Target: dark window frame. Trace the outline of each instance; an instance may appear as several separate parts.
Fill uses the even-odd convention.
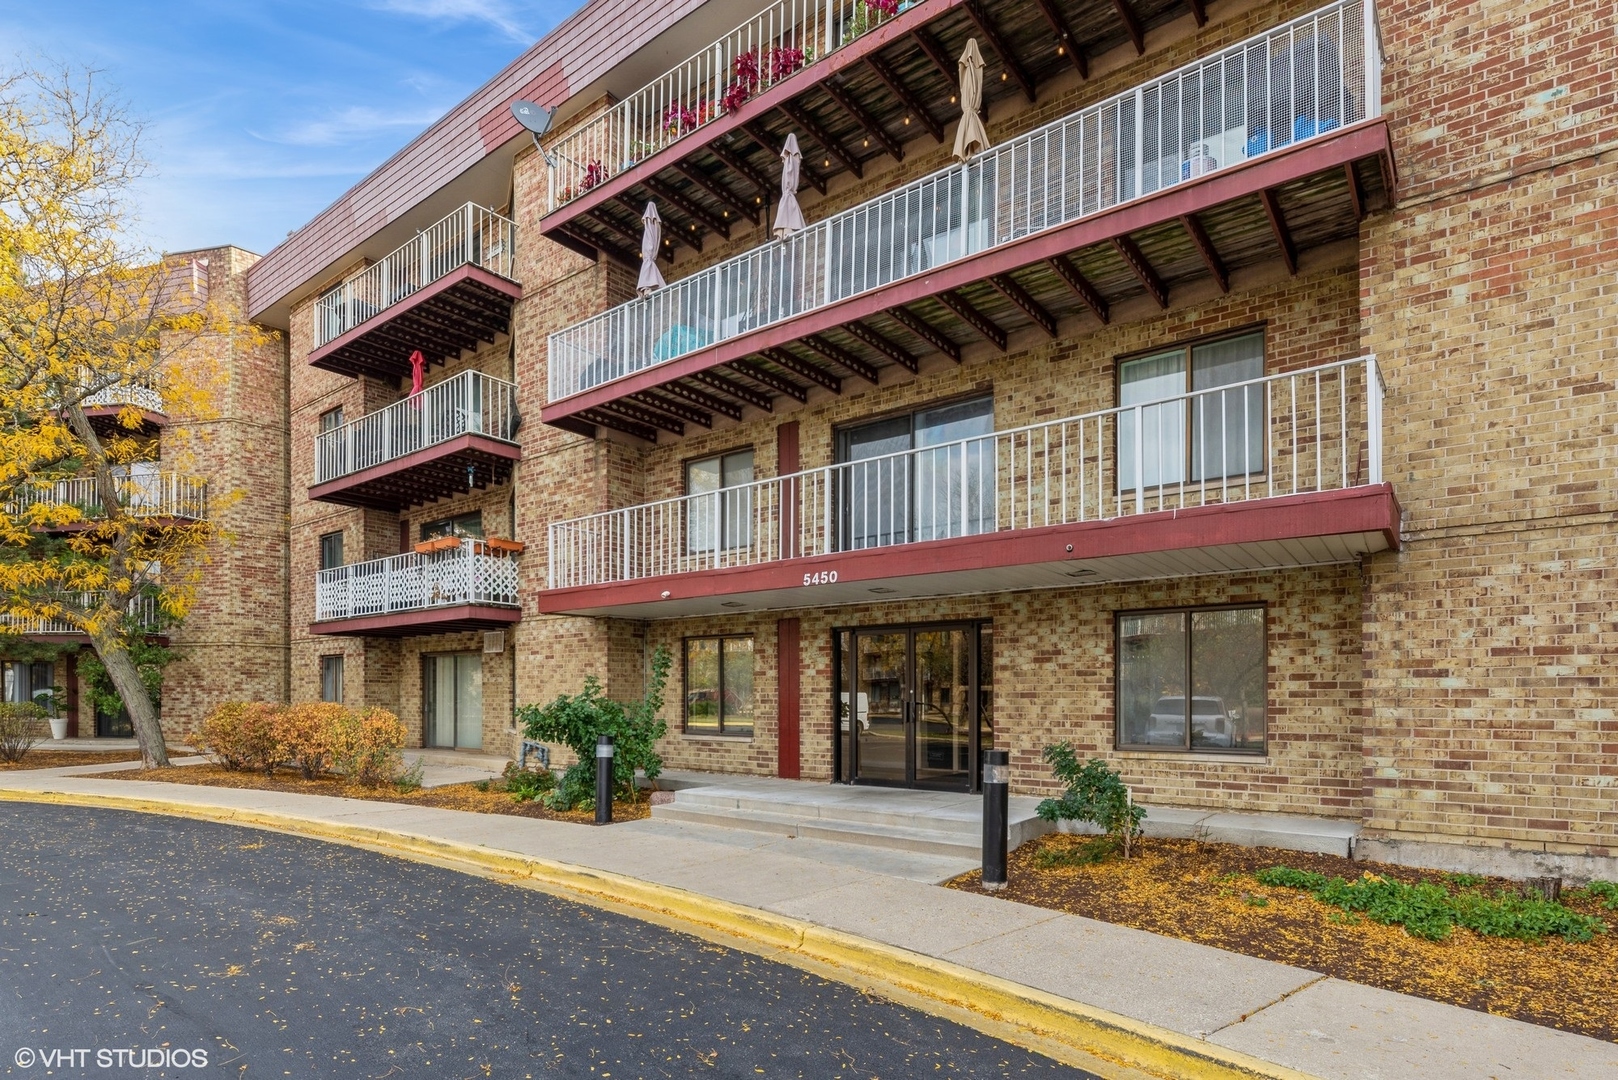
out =
[[[732,523],[729,519],[733,500],[724,498],[724,491],[751,486],[760,480],[758,465],[758,447],[752,444],[742,444],[726,450],[683,458],[680,463],[684,512],[682,516],[682,526],[685,535],[684,546],[686,555],[696,555],[711,552],[737,551],[750,546],[753,541],[751,512],[744,514],[741,524],[747,533],[734,543],[729,542],[732,536]],[[705,496],[717,498],[719,510],[717,530],[712,547],[698,546],[694,537],[693,512],[697,499]],[[719,465],[720,486],[715,491],[698,493],[691,490],[691,466],[715,460]],[[746,453],[752,457],[752,478],[743,485],[724,485],[724,459]]]
[[[321,571],[339,568],[346,565],[345,537],[345,530],[339,530],[319,535],[319,568]],[[328,541],[335,539],[336,553],[338,557],[336,563],[328,562]]]
[[[343,405],[339,405],[323,411],[318,416],[318,430],[322,435],[345,425],[345,413]]]
[[[321,656],[321,701],[342,704],[345,694],[345,654],[327,654]],[[336,697],[328,697],[328,675],[335,668]]]
[[[757,730],[756,706],[757,702],[757,664],[758,650],[757,635],[753,633],[739,634],[704,634],[690,635],[683,638],[681,658],[682,734],[703,737],[753,737]],[[725,711],[724,642],[744,640],[751,644],[750,654],[754,662],[754,716],[747,720],[747,731],[726,731]],[[690,724],[690,649],[692,642],[718,642],[716,705],[717,728],[703,726],[693,730]]]
[[[483,511],[479,509],[455,515],[420,522],[418,526],[418,539],[424,541],[445,536],[462,536],[456,530],[464,523],[476,518],[479,535],[474,539],[486,538],[487,534],[483,521]]]
[[[1271,675],[1270,666],[1270,605],[1268,601],[1248,602],[1121,610],[1114,611],[1113,654],[1113,747],[1117,752],[1136,753],[1145,752],[1232,755],[1262,758],[1268,755],[1270,742],[1269,723],[1271,716],[1269,708]],[[1263,745],[1257,749],[1229,747],[1196,747],[1191,745],[1191,718],[1194,708],[1193,673],[1191,665],[1194,652],[1191,616],[1198,612],[1253,610],[1261,611],[1261,618],[1264,679],[1261,709],[1262,719]],[[1180,746],[1157,744],[1127,743],[1123,741],[1123,673],[1122,622],[1131,616],[1183,614],[1186,618],[1182,684],[1186,687],[1183,696],[1186,702],[1185,742]]]

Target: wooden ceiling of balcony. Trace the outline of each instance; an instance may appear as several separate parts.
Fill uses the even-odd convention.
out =
[[[348,506],[396,511],[435,500],[484,489],[510,479],[514,463],[522,456],[518,446],[475,435],[463,435],[454,440],[309,488],[309,499]]]
[[[131,428],[124,425],[121,420],[124,410],[123,406],[104,406],[84,409],[85,417],[99,438],[107,439],[116,434],[123,437],[152,437],[157,435],[168,422],[167,415],[145,409],[139,409],[140,421],[137,427]]]
[[[985,105],[1019,94],[1034,102],[1041,86],[1067,70],[1088,78],[1088,59],[1130,42],[1143,53],[1146,32],[1190,13],[1204,23],[1203,0],[957,0],[951,3],[927,3],[899,17],[914,21],[914,30],[864,55],[857,40],[743,106],[737,113],[696,132],[639,166],[613,177],[542,219],[540,229],[549,237],[593,256],[596,252],[637,267],[644,203],[655,200],[664,222],[665,258],[673,259],[675,244],[699,250],[711,235],[729,238],[731,221],[754,221],[779,199],[780,147],[788,133],[796,134],[804,155],[800,190],[813,189],[825,194],[829,179],[845,172],[861,176],[867,163],[885,154],[902,160],[908,144],[923,137],[942,143],[958,119],[957,60],[968,38],[977,38],[986,63]]]
[[[309,354],[309,365],[352,377],[364,375],[387,379],[408,379],[411,375],[410,354],[421,349],[429,364],[442,363],[508,332],[513,304],[521,295],[520,286],[476,265],[464,265],[416,292],[370,316],[350,330]]]
[[[779,397],[803,404],[815,386],[837,394],[862,381],[870,385],[896,364],[916,373],[921,358],[938,352],[960,363],[963,348],[984,340],[1004,351],[1010,336],[1032,326],[1055,338],[1064,319],[1090,320],[1091,328],[1107,323],[1115,306],[1145,296],[1165,309],[1177,288],[1211,279],[1227,292],[1231,271],[1278,260],[1296,274],[1299,253],[1357,235],[1365,213],[1387,205],[1392,165],[1385,151],[1386,128],[1378,121],[1290,152],[1263,172],[1250,167],[1161,192],[1136,218],[1143,223],[1114,231],[1100,222],[1091,241],[1062,250],[1040,240],[1041,257],[1006,270],[983,266],[999,249],[869,293],[883,307],[849,320],[828,309],[824,327],[809,326],[805,315],[774,328],[773,338],[737,359],[726,342],[705,350],[717,363],[670,363],[546,407],[544,422],[592,436],[600,426],[648,440],[712,426],[716,415],[742,419],[744,406],[772,412]],[[1217,201],[1202,196],[1217,181],[1231,193]],[[935,289],[931,282],[953,276],[962,282]],[[1365,154],[1362,148],[1380,142],[1383,150]],[[1267,187],[1263,182],[1278,175],[1286,178]],[[1352,161],[1326,165],[1344,154]]]

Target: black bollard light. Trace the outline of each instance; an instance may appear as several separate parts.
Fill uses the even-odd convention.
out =
[[[1008,881],[1007,870],[1009,816],[1009,750],[986,750],[983,755],[981,784],[983,792],[982,885],[985,890],[997,891],[1006,887]]]
[[[608,735],[600,735],[596,748],[596,790],[595,823],[599,825],[612,823],[612,815],[614,738]]]

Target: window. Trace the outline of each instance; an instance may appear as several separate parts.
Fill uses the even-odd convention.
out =
[[[344,565],[344,534],[340,531],[320,535],[320,570],[327,570],[334,569]]]
[[[753,639],[749,637],[688,638],[685,643],[684,683],[685,699],[685,730],[689,733],[739,735],[752,735],[753,728]]]
[[[482,745],[483,703],[482,654],[472,653],[424,656],[424,733],[426,746],[462,749],[479,749]]]
[[[484,539],[484,531],[481,511],[456,516],[423,523],[420,527],[420,540],[429,540],[441,537],[458,537],[478,539]]]
[[[3,697],[6,702],[15,703],[35,702],[54,716],[55,689],[53,664],[49,662],[33,662],[13,661],[3,663]]]
[[[1226,479],[1264,471],[1266,410],[1262,385],[1226,387],[1264,376],[1264,334],[1259,331],[1122,361],[1119,366],[1119,406],[1138,405],[1139,447],[1137,452],[1137,411],[1131,410],[1118,414],[1118,490],[1133,491],[1139,475],[1146,487]]]
[[[1125,612],[1117,617],[1117,741],[1120,748],[1263,753],[1265,746],[1267,663],[1265,610],[1262,606]]]
[[[340,406],[319,414],[319,431],[323,434],[342,426],[344,422],[344,409]]]
[[[751,541],[752,493],[751,484],[754,478],[754,452],[750,449],[687,463],[686,469],[686,494],[698,497],[687,500],[687,549],[690,554],[713,551],[721,540],[724,551],[746,547]]]
[[[837,496],[839,504],[841,551],[982,533],[992,528],[996,508],[992,460],[993,397],[982,397],[841,430],[838,436]]]
[[[344,657],[340,655],[321,656],[321,698],[322,702],[343,703],[343,683]]]

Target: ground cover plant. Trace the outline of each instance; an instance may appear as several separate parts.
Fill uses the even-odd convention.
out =
[[[1357,861],[1337,856],[1181,840],[1141,838],[1130,860],[1099,851],[1097,837],[1048,834],[1012,852],[1005,898],[1281,962],[1352,981],[1618,1042],[1618,1009],[1611,989],[1618,984],[1618,886],[1604,881],[1564,890],[1557,906],[1530,898],[1519,882]],[[974,872],[947,883],[949,887],[978,890],[980,874]]]

